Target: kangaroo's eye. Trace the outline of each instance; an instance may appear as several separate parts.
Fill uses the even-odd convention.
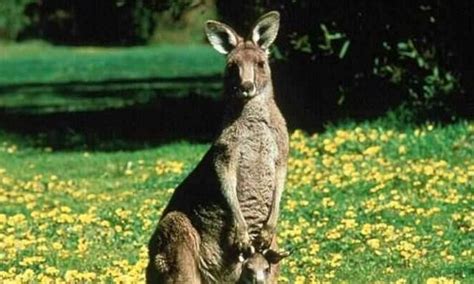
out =
[[[233,74],[237,72],[238,72],[238,68],[236,64],[234,63],[229,63],[227,66],[227,71],[229,74]]]
[[[257,65],[259,68],[264,68],[265,64],[265,62],[263,61],[259,61],[258,60]]]

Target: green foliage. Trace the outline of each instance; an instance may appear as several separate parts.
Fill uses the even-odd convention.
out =
[[[4,38],[5,39],[16,40],[21,32],[31,23],[31,20],[26,13],[26,9],[28,5],[37,1],[35,0],[2,0],[0,4],[0,39]]]
[[[144,0],[106,0],[102,1],[88,0],[58,0],[44,2],[39,8],[39,12],[41,21],[38,27],[42,37],[54,42],[70,44],[129,45],[141,43],[146,43],[151,36],[155,26],[155,21],[150,1]]]
[[[132,32],[136,38],[135,40],[139,42],[147,42],[151,36],[154,30],[155,26],[154,17],[152,9],[146,4],[146,0],[141,0],[137,1],[131,1],[134,6],[131,10],[131,24],[134,28]]]
[[[348,39],[347,35],[338,31],[334,28],[329,29],[326,24],[322,23],[320,25],[320,30],[316,38],[314,34],[309,33],[302,34],[294,33],[289,36],[289,41],[292,49],[286,51],[289,55],[293,53],[301,53],[313,56],[316,54],[320,54],[323,56],[336,56],[340,59],[343,59],[349,51],[350,43],[350,39]]]
[[[164,11],[166,10],[170,12],[174,20],[177,20],[182,16],[186,9],[187,9],[192,5],[194,1],[192,0],[165,0],[163,1],[156,1],[156,6],[158,11]]]
[[[472,37],[467,31],[472,13],[472,3],[464,0],[447,5],[442,1],[415,0],[402,3],[394,1],[339,1],[329,0],[315,1],[309,0],[245,1],[217,0],[218,11],[225,21],[246,31],[260,14],[270,10],[279,10],[283,23],[273,51],[277,51],[276,59],[286,59],[276,63],[282,65],[287,89],[297,86],[303,97],[286,100],[286,105],[302,105],[321,114],[307,119],[308,123],[341,114],[352,116],[364,113],[368,116],[378,115],[405,102],[414,105],[414,112],[431,113],[432,118],[457,115],[459,106],[466,103],[465,97],[459,96],[471,80],[466,70],[472,68],[468,64],[472,48],[467,48],[465,38]],[[295,116],[302,112],[295,108]]]
[[[385,57],[381,60],[376,57],[374,67],[374,74],[388,79],[394,84],[406,90],[411,98],[407,103],[414,108],[415,112],[423,112],[437,111],[450,112],[449,105],[449,100],[452,96],[460,91],[459,80],[449,71],[445,67],[440,65],[436,53],[434,45],[427,49],[418,48],[412,40],[408,40],[403,42],[399,42],[393,50],[387,43],[385,46],[388,52],[395,52],[396,57]]]
[[[323,43],[318,44],[318,48],[326,55],[338,54],[338,56],[341,60],[345,56],[348,51],[350,45],[350,41],[345,34],[338,32],[330,32],[324,23],[320,25],[323,35]],[[339,44],[340,48],[337,49],[340,51],[334,50],[338,47],[335,47],[336,44],[342,41],[342,45]]]
[[[154,40],[158,37],[157,32],[184,33],[184,37],[189,37],[190,30],[195,31],[196,27],[183,31],[171,29],[173,25],[182,28],[199,23],[200,33],[202,28],[203,17],[208,18],[210,14],[214,15],[214,8],[213,3],[189,0],[107,0],[53,0],[49,1],[27,0],[4,0],[0,6],[0,39],[13,40],[36,39],[41,38],[55,43],[81,45],[130,45],[143,44]],[[183,20],[183,15],[191,11],[191,16]],[[172,25],[168,26],[167,20],[171,20]],[[163,25],[157,25],[163,20]],[[203,36],[198,36],[200,42]],[[193,38],[192,42],[197,42]]]

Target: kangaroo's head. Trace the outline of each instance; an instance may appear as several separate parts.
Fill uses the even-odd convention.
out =
[[[268,59],[268,49],[275,39],[278,32],[280,16],[278,12],[272,11],[262,16],[256,23],[252,29],[250,35],[244,38],[237,34],[232,28],[225,24],[215,21],[206,21],[205,31],[208,39],[212,46],[219,52],[227,55],[227,63],[225,73],[225,88],[226,94],[238,98],[249,99],[263,92],[263,90],[271,85],[271,74]]]
[[[286,252],[278,252],[271,249],[267,249],[262,252],[255,252],[243,260],[242,267],[242,271],[238,284],[264,284],[269,283],[269,278],[271,271],[271,266],[279,263],[281,260],[290,254]]]

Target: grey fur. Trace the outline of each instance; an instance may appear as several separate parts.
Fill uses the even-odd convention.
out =
[[[185,180],[177,187],[162,216],[149,244],[150,261],[147,270],[147,283],[236,283],[241,276],[242,266],[238,256],[243,252],[248,252],[250,247],[254,246],[261,250],[270,247],[277,250],[275,229],[279,213],[279,204],[285,180],[288,152],[288,135],[285,121],[276,104],[274,98],[271,74],[266,51],[250,39],[244,39],[237,35],[237,44],[229,53],[227,59],[228,64],[224,84],[224,96],[226,107],[221,132],[201,161]],[[254,88],[252,94],[239,91],[243,82],[241,76],[243,68],[252,71],[254,75],[252,83]],[[278,269],[276,265],[266,283],[275,283]],[[212,42],[225,42],[225,38],[215,39],[220,35],[212,34]],[[269,18],[278,20],[273,11],[271,17],[262,17],[269,26]],[[217,21],[211,25],[220,25]]]

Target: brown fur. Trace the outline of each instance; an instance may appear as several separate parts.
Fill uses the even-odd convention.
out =
[[[212,27],[232,34],[235,40],[228,56],[224,86],[226,106],[222,131],[196,168],[176,189],[149,243],[150,261],[147,270],[147,283],[225,283],[236,283],[240,278],[242,266],[238,259],[239,254],[248,250],[253,244],[259,249],[271,247],[276,250],[275,230],[281,194],[285,180],[288,151],[288,136],[285,122],[274,100],[270,69],[265,49],[254,41],[244,40],[229,27],[217,22],[209,22],[208,32]],[[259,23],[274,22],[279,14],[274,12],[263,16]],[[271,34],[269,38],[262,37],[267,47],[275,37]],[[216,47],[215,42],[211,41],[215,47],[222,52],[227,50],[221,46]],[[244,82],[249,82],[244,89]],[[274,274],[270,279],[276,279]]]

